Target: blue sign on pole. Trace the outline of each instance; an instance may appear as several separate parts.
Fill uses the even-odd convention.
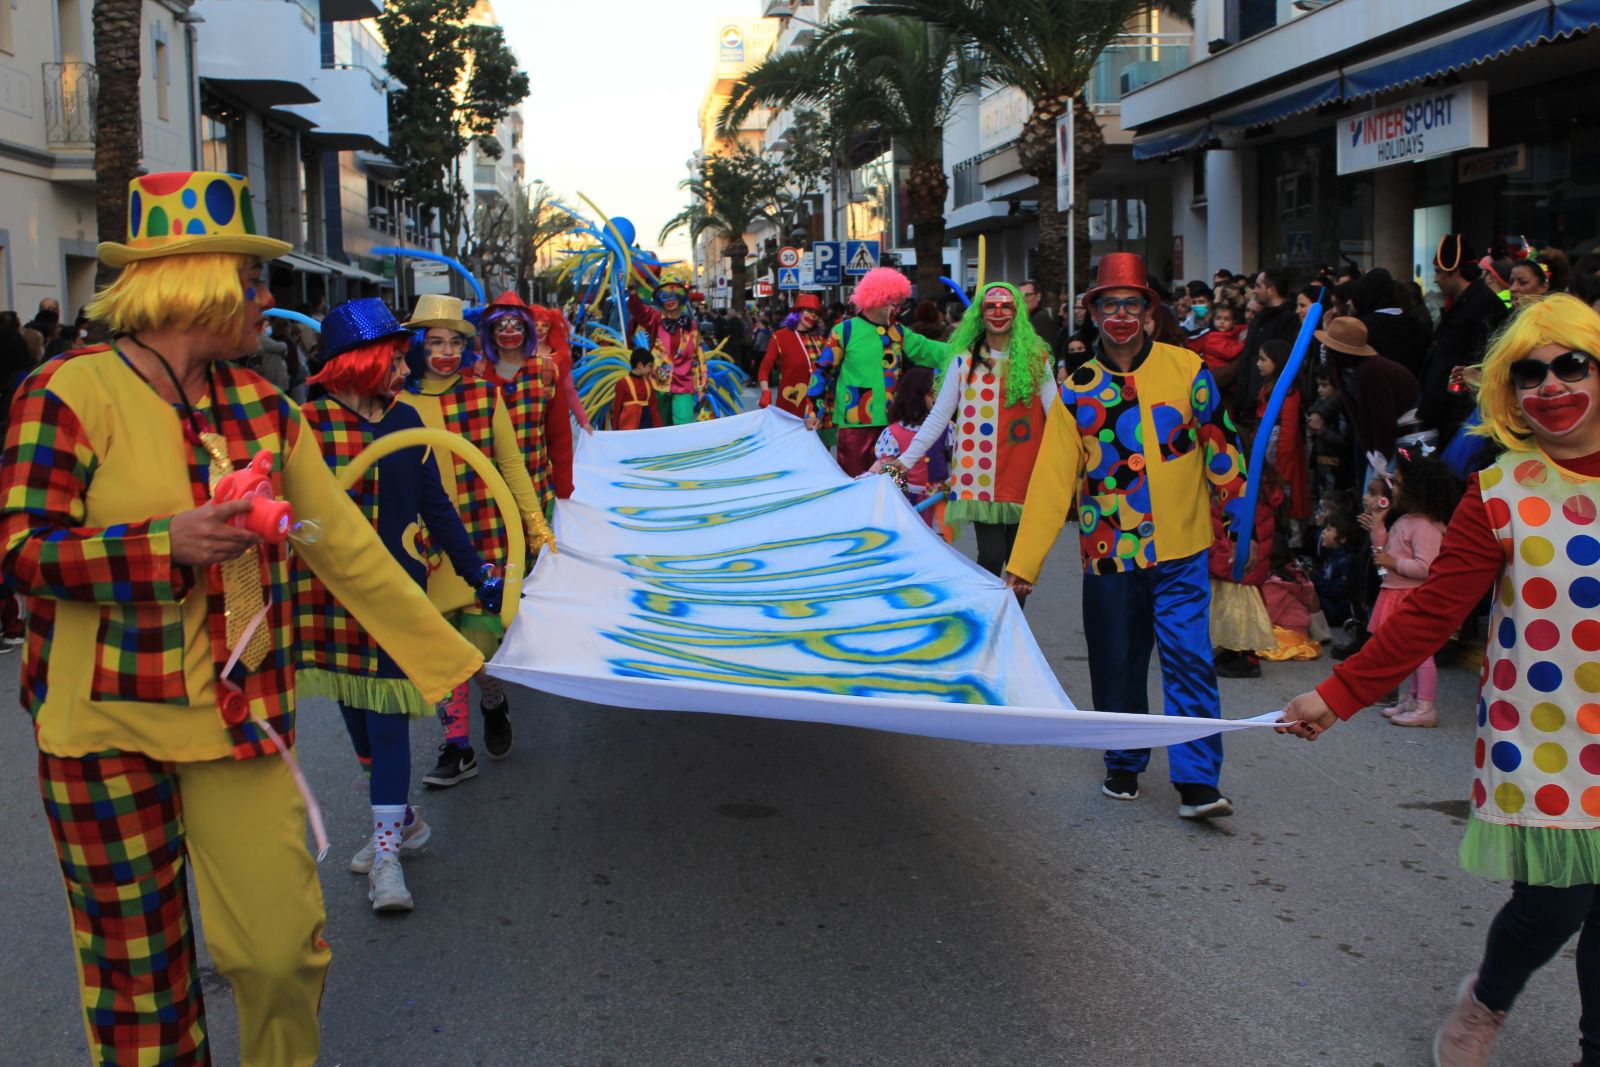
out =
[[[854,276],[863,275],[878,267],[880,262],[880,242],[876,240],[850,240],[845,242],[845,258],[843,266],[844,274]]]
[[[780,268],[778,270],[777,288],[782,289],[800,289],[800,268],[796,267],[790,268]]]
[[[812,249],[815,257],[814,276],[814,284],[820,286],[842,285],[842,268],[841,247],[839,242],[824,241],[813,243]]]

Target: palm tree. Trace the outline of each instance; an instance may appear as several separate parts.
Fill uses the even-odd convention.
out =
[[[97,230],[99,241],[123,242],[127,239],[127,212],[130,181],[139,174],[142,157],[142,122],[140,101],[142,0],[95,0],[93,11],[94,55],[98,88],[95,95],[95,170],[97,182]],[[117,272],[103,263],[98,266],[97,285],[108,285]]]
[[[1065,280],[1066,221],[1055,205],[1056,162],[1055,131],[1057,120],[1072,106],[1075,116],[1073,195],[1077,250],[1076,277],[1087,278],[1089,262],[1088,220],[1089,178],[1101,166],[1104,140],[1099,124],[1083,95],[1099,56],[1137,15],[1155,8],[1192,22],[1193,1],[1153,2],[1149,0],[868,0],[862,10],[916,17],[946,28],[973,44],[984,56],[996,80],[1020,88],[1034,104],[1018,145],[1022,168],[1039,181],[1040,231],[1039,281],[1044,289],[1055,292]]]
[[[719,121],[725,136],[756,106],[810,106],[825,108],[833,127],[847,135],[875,132],[877,142],[891,141],[911,160],[906,188],[917,264],[917,290],[922,297],[936,299],[941,289],[945,227],[944,206],[949,187],[943,160],[944,127],[961,96],[978,89],[985,71],[975,49],[950,30],[909,17],[855,16],[826,27],[807,48],[779,55],[751,69],[735,87]]]
[[[678,186],[690,193],[690,203],[662,227],[659,240],[665,242],[670,234],[686,227],[692,243],[709,233],[724,240],[723,254],[730,260],[733,309],[743,310],[747,296],[747,260],[750,250],[743,238],[757,220],[776,220],[780,184],[774,164],[741,143],[730,154],[708,157],[702,162],[700,176],[682,180]]]

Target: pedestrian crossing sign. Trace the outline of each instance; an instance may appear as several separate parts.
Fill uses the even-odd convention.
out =
[[[875,240],[845,241],[845,260],[844,271],[846,275],[858,276],[863,275],[879,266],[880,258],[880,242]]]
[[[800,267],[779,267],[777,285],[778,289],[800,289]]]

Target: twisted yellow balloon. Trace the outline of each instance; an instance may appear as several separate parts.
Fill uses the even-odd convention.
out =
[[[376,461],[401,450],[413,447],[430,447],[461,458],[485,481],[507,528],[508,559],[517,566],[504,568],[505,584],[501,613],[501,621],[509,628],[517,613],[521,597],[522,563],[526,555],[527,547],[523,524],[512,517],[520,516],[514,496],[490,459],[479,449],[458,435],[434,428],[415,428],[400,431],[384,436],[365,449],[347,466],[338,472],[338,482],[347,492]],[[548,543],[555,550],[553,535],[540,514],[535,522],[530,522],[541,544]]]

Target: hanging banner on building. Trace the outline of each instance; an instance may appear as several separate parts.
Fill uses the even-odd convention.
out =
[[[774,408],[669,428],[578,435],[572,498],[558,502],[553,523],[560,554],[543,553],[525,588],[521,611],[489,668],[498,677],[574,699],[630,708],[719,713],[856,726],[961,740],[1109,748],[1155,747],[1274,720],[1277,713],[1237,722],[1074,710],[1033,638],[1015,599],[1001,582],[943,543],[887,477],[850,480],[803,422]]]
[[[1013,86],[1007,86],[982,95],[979,104],[979,152],[986,152],[1008,144],[1021,136],[1025,124],[1033,111],[1026,93]]]
[[[1444,88],[1343,119],[1337,126],[1337,172],[1342,175],[1440,156],[1470,148],[1480,148],[1488,146],[1488,96],[1486,83],[1475,82]]]

